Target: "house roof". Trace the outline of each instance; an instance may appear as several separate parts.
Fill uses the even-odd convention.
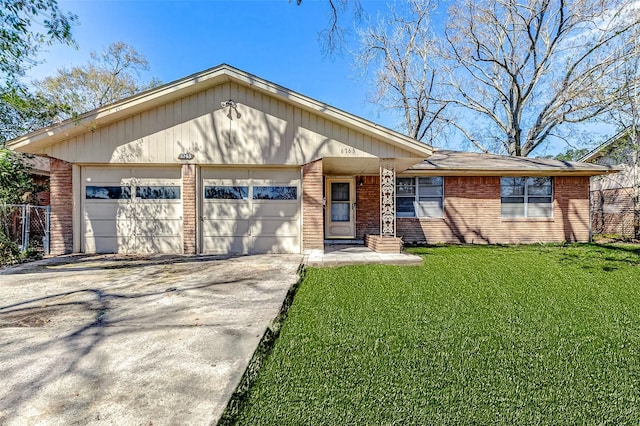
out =
[[[591,163],[608,154],[612,148],[614,148],[621,142],[626,141],[625,137],[629,135],[631,131],[631,128],[627,128],[613,136],[606,141],[589,152],[584,156],[577,161]]]
[[[21,157],[23,163],[30,167],[32,173],[36,175],[40,175],[47,176],[50,174],[50,163],[49,158],[41,156],[35,155],[30,155],[22,154]]]
[[[225,64],[215,67],[166,84],[83,114],[76,118],[67,120],[53,126],[41,129],[7,142],[7,147],[22,152],[36,152],[43,148],[90,131],[160,105],[182,98],[223,83],[234,82],[272,96],[333,121],[338,122],[420,157],[428,157],[432,152],[431,146],[372,122],[293,91]]]
[[[618,172],[619,168],[608,166],[603,166],[586,163],[537,158],[506,156],[491,154],[442,150],[436,150],[433,155],[419,164],[409,168],[406,172],[421,172],[425,174],[454,175],[468,174],[489,176],[498,174],[502,176],[512,175],[543,176],[556,175],[589,176],[606,174]]]

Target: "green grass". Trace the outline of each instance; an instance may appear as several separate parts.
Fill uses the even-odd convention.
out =
[[[308,269],[276,342],[236,418],[238,424],[426,424],[640,424],[640,247],[574,245],[566,246],[468,247],[430,247],[411,250],[424,257],[424,267],[356,266],[331,269]]]

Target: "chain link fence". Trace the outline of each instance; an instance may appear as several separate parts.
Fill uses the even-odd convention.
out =
[[[29,250],[39,252],[45,255],[49,255],[50,221],[50,206],[44,206],[24,205],[10,204],[0,204],[0,232],[4,233],[8,240],[18,245],[21,251]]]

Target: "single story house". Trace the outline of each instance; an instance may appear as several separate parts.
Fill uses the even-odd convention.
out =
[[[20,137],[7,144],[14,150],[48,156],[51,162],[51,250],[52,254],[76,252],[157,253],[300,253],[309,249],[323,249],[326,240],[346,239],[361,240],[378,251],[397,251],[403,242],[525,243],[543,241],[590,241],[589,177],[614,172],[610,166],[434,150],[431,146],[227,65],[221,65],[87,113],[78,118]]]
[[[579,161],[618,168],[619,173],[598,176],[591,180],[591,206],[592,230],[594,234],[612,234],[629,237],[635,237],[634,216],[634,193],[640,186],[640,160],[638,151],[639,141],[633,141],[634,134],[630,127],[615,135],[582,157]],[[640,131],[635,131],[635,137],[640,136]]]

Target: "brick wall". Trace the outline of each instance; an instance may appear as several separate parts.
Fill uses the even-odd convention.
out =
[[[633,237],[634,233],[633,222],[634,224],[633,193],[633,188],[617,188],[591,191],[592,230],[594,234],[617,234],[629,237]]]
[[[196,197],[196,182],[195,165],[189,164],[182,164],[183,207],[183,254],[196,254],[197,250],[196,245],[196,226],[197,220]]]
[[[50,253],[53,255],[58,255],[71,253],[73,249],[73,202],[72,169],[71,163],[51,157],[50,162],[51,166],[50,175],[50,203],[51,209],[50,232]]]
[[[324,249],[324,229],[323,206],[323,166],[321,159],[307,164],[302,167],[302,195],[303,225],[302,245],[303,250],[310,249]]]
[[[380,234],[380,197],[379,176],[364,176],[356,178],[356,239],[363,239],[366,234]],[[361,187],[360,184],[362,178],[363,185]]]
[[[589,241],[589,177],[554,177],[554,209],[553,218],[529,219],[504,219],[500,217],[500,177],[489,177],[469,176],[467,177],[445,177],[445,216],[441,218],[424,219],[412,218],[397,218],[397,235],[402,237],[405,243],[519,243],[581,241]]]

